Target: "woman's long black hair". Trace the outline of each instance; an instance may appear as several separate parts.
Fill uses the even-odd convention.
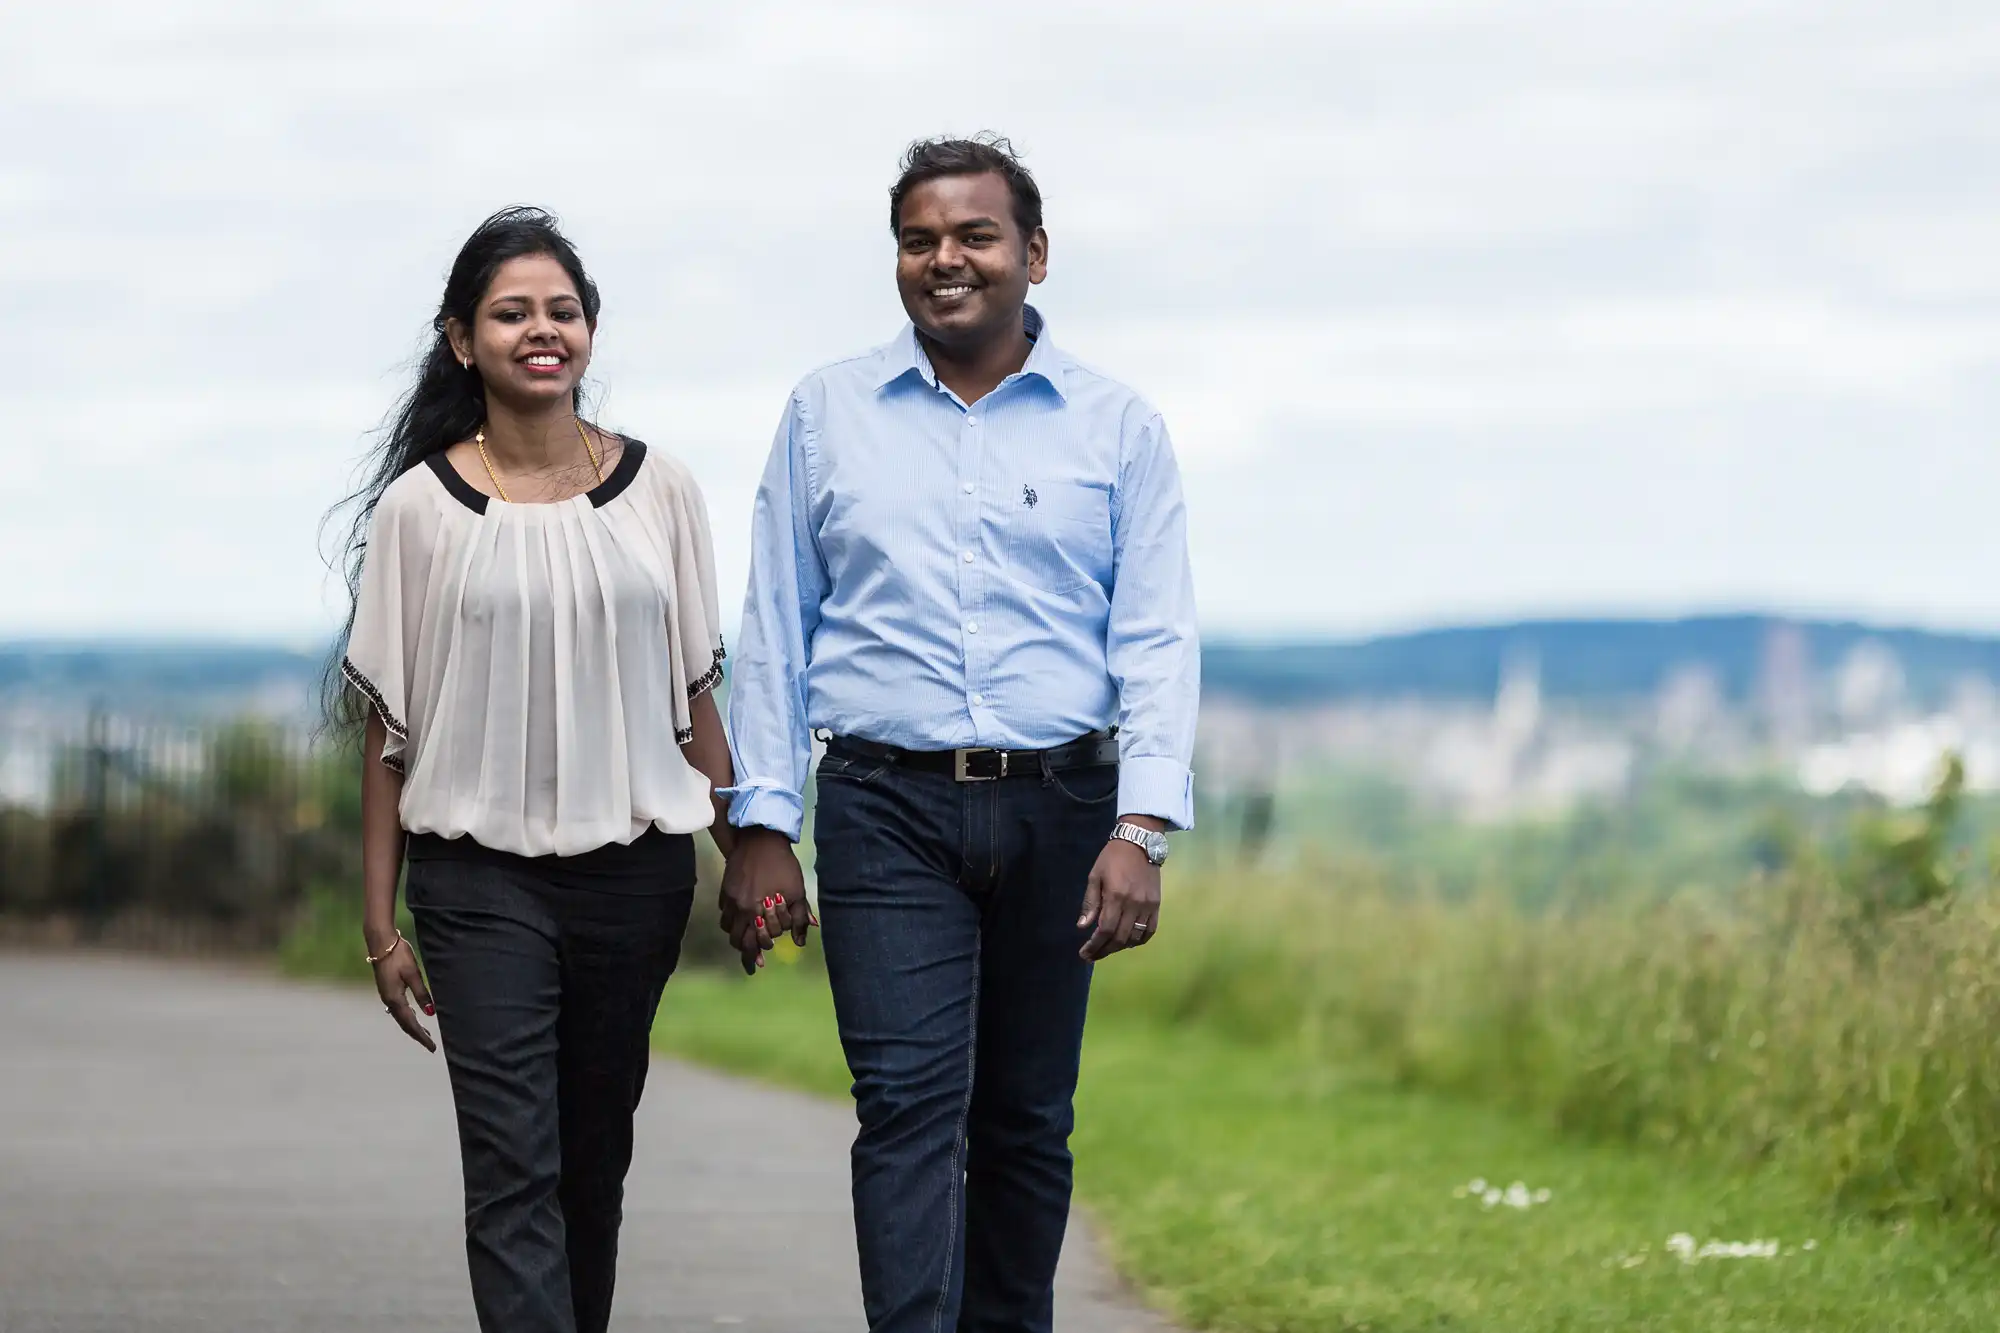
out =
[[[348,613],[323,677],[322,694],[326,723],[337,736],[356,736],[367,717],[368,703],[345,687],[340,667],[354,624],[354,611],[371,518],[383,492],[398,477],[455,443],[471,437],[486,421],[485,389],[479,372],[460,363],[445,332],[447,320],[456,319],[468,332],[474,325],[476,311],[501,266],[516,258],[547,255],[562,265],[576,287],[588,327],[594,332],[601,304],[599,293],[553,215],[534,207],[511,207],[489,216],[464,243],[452,266],[432,327],[434,335],[420,363],[415,384],[401,400],[365,464],[367,481],[326,516],[329,523],[344,511],[351,511],[350,526],[338,555],[349,593]],[[581,411],[582,387],[576,389],[576,408]]]

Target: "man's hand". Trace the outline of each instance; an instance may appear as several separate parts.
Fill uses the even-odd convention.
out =
[[[740,954],[747,975],[763,965],[763,955],[782,934],[790,933],[796,945],[804,945],[810,925],[817,925],[806,900],[802,871],[790,842],[782,833],[766,828],[742,828],[738,833],[736,845],[727,862],[719,894],[720,926]]]
[[[1121,839],[1111,839],[1104,846],[1089,876],[1078,929],[1095,929],[1080,951],[1081,958],[1092,963],[1123,949],[1140,946],[1152,939],[1157,932],[1161,895],[1160,869],[1151,864],[1142,848]],[[1121,816],[1121,821],[1164,832],[1164,822],[1146,816]]]

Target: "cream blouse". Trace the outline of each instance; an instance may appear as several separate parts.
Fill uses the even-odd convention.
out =
[[[470,837],[488,848],[527,855],[572,855],[637,838],[653,825],[669,833],[691,833],[713,822],[710,785],[679,748],[692,736],[691,702],[720,681],[724,652],[719,633],[710,528],[700,491],[686,467],[664,453],[629,440],[613,472],[591,492],[558,503],[520,505],[488,497],[469,485],[440,453],[387,487],[371,519],[354,625],[343,666],[346,681],[369,699],[388,731],[382,762],[405,774],[400,820],[408,832]]]

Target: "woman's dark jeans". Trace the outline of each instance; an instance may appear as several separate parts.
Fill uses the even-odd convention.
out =
[[[464,860],[411,860],[406,889],[439,1022],[457,1115],[465,1183],[467,1248],[475,1309],[484,1333],[603,1333],[610,1321],[624,1180],[632,1153],[632,1126],[648,1067],[648,1037],[664,986],[677,962],[692,902],[692,885],[651,893],[599,892],[542,884],[531,874]]]
[[[860,1127],[853,1151],[853,1189],[865,1309],[874,1333],[1047,1333],[1052,1324],[1053,1282],[1070,1208],[1073,1161],[1068,1147],[1091,971],[1078,955],[1087,934],[1076,927],[1088,876],[1116,821],[1117,769],[1110,766],[968,783],[840,753],[837,742],[820,769],[815,835],[823,940],[841,1038],[853,1077]]]

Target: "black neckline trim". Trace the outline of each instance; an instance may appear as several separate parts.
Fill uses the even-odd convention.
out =
[[[647,448],[644,442],[626,437],[620,459],[610,475],[586,494],[594,507],[601,508],[622,493],[633,481],[644,459]]]
[[[597,486],[584,493],[594,507],[601,508],[622,493],[635,478],[644,460],[647,446],[641,441],[627,437],[620,458],[612,473]],[[449,494],[475,513],[484,515],[491,498],[471,485],[451,464],[444,451],[431,454],[425,461]]]
[[[443,450],[429,456],[425,461],[449,493],[472,511],[479,514],[485,514],[489,497],[475,488],[461,476],[449,461]]]

